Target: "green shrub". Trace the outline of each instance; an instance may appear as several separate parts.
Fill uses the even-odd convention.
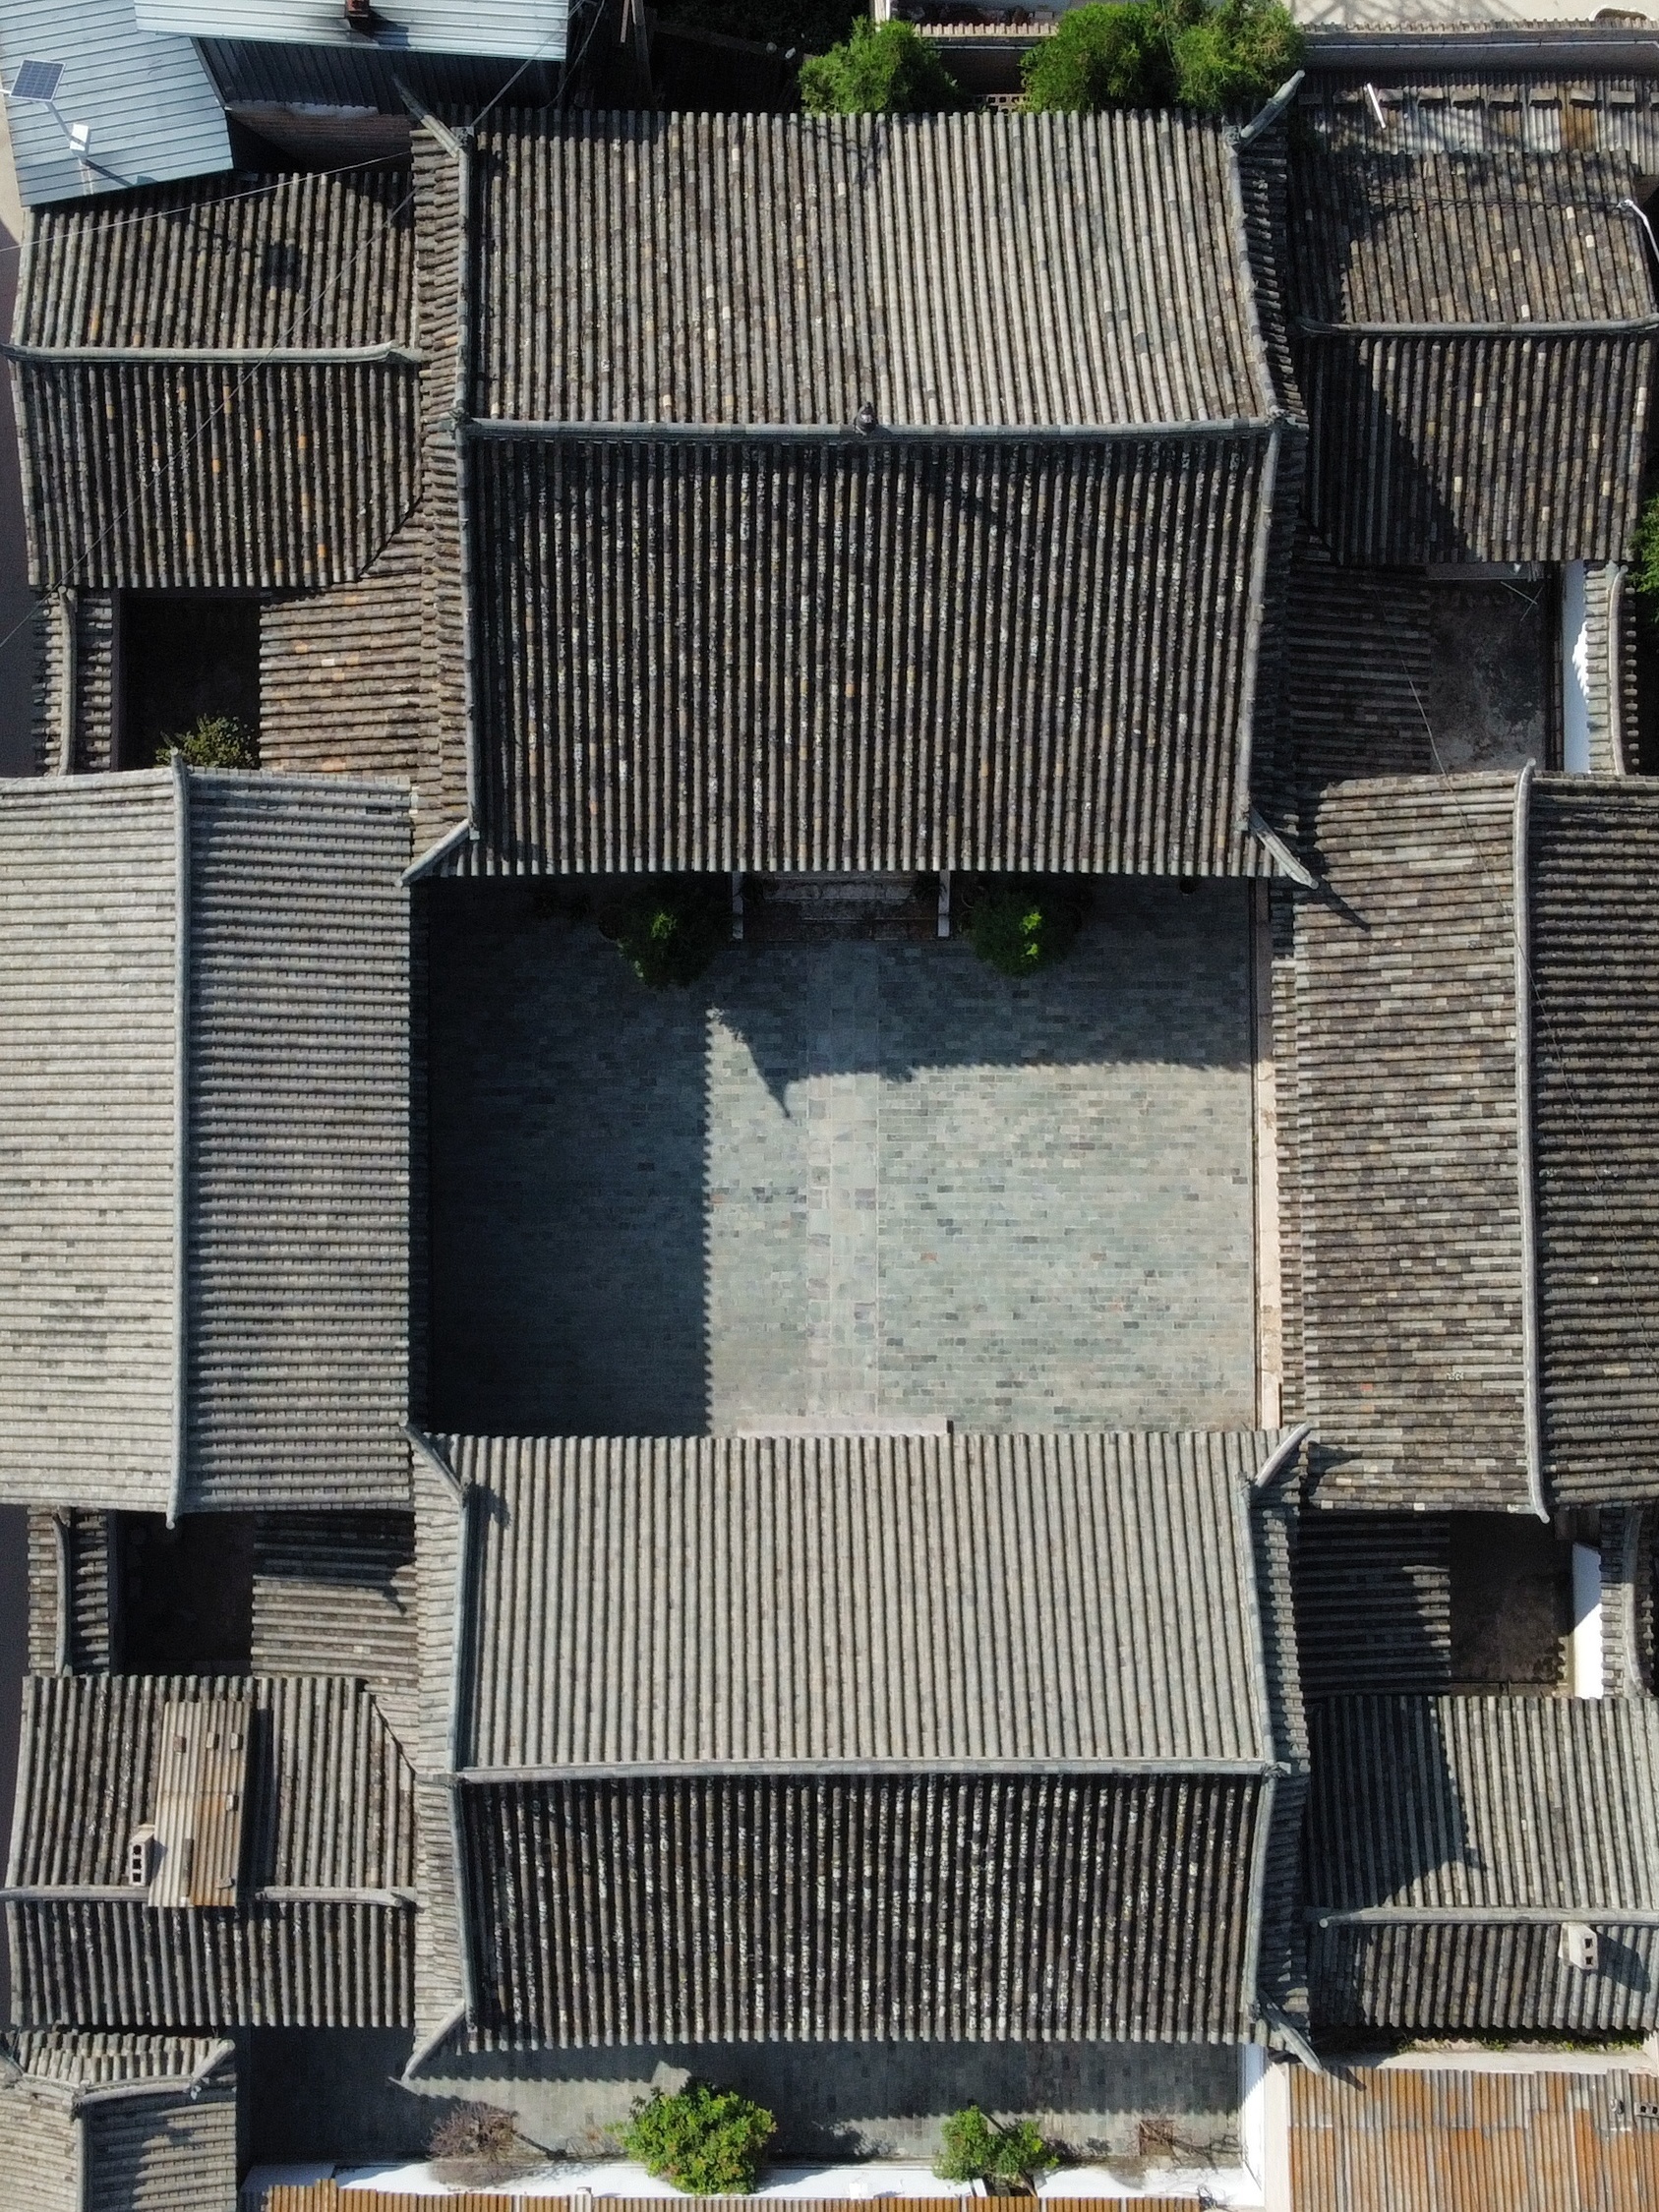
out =
[[[703,972],[730,928],[729,904],[722,899],[721,888],[704,879],[677,879],[649,886],[631,897],[622,912],[615,942],[641,981],[654,988],[689,984]]]
[[[933,2170],[938,2179],[953,2182],[1029,2182],[1059,2163],[1032,2123],[1016,2121],[1001,2125],[974,2104],[948,2117],[942,2125],[943,2150]]]
[[[632,2117],[621,2131],[622,2148],[654,2175],[692,2194],[743,2194],[754,2190],[761,2159],[777,2128],[772,2114],[735,2091],[719,2090],[693,2078],[673,2095],[657,2091],[635,2105]]]
[[[1642,505],[1636,526],[1630,583],[1648,622],[1659,628],[1659,493],[1654,493]]]
[[[166,765],[176,753],[189,766],[200,768],[257,770],[261,762],[257,735],[235,717],[204,715],[185,732],[163,736],[156,747],[156,765]]]
[[[931,44],[907,22],[893,20],[877,25],[865,17],[854,23],[849,39],[822,55],[808,58],[798,73],[802,107],[808,114],[918,114],[956,110],[970,104]]]
[[[1022,62],[1028,110],[1088,113],[1110,107],[1186,107],[1208,115],[1260,107],[1299,67],[1306,41],[1288,12],[1274,0],[1101,0],[1066,13],[1051,36],[1036,44]]]
[[[991,966],[1011,976],[1030,974],[1050,965],[1064,955],[1077,933],[1081,920],[1081,902],[1073,891],[1037,878],[1023,882],[994,884],[975,897],[969,911],[968,932],[976,953]]]

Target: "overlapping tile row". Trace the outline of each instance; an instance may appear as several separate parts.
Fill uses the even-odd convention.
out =
[[[1303,1690],[1310,1699],[1347,1691],[1440,1692],[1450,1685],[1452,1587],[1450,1519],[1444,1513],[1315,1510],[1301,1517],[1295,1559],[1297,1645]]]
[[[158,777],[41,782],[17,778],[0,786],[0,1029],[6,1037],[0,1121],[0,1291],[8,1342],[0,1431],[0,1484],[12,1499],[146,1508],[167,1503],[174,1379],[174,1125],[176,877],[171,785]]]
[[[455,408],[460,338],[460,199],[456,159],[423,131],[414,133],[414,175],[419,235],[418,298],[423,346],[422,374],[421,656],[422,714],[419,786],[422,796],[422,849],[468,813],[466,661],[468,611],[460,523],[460,455],[445,418]]]
[[[287,178],[252,192],[232,179],[157,190],[118,223],[97,205],[39,211],[34,222],[15,335],[22,347],[80,349],[79,359],[24,358],[14,365],[20,407],[31,581],[39,587],[253,589],[335,584],[360,576],[409,510],[418,492],[419,378],[410,362],[191,361],[194,351],[313,352],[414,343],[414,231],[409,178],[397,174]],[[137,348],[152,358],[96,360],[98,349]]]
[[[1213,875],[1266,873],[1272,865],[1242,830],[1259,707],[1251,673],[1262,610],[1252,591],[1253,554],[1274,490],[1264,437],[1150,443],[676,447],[488,443],[474,447],[483,841],[456,867],[562,872],[976,867]]]
[[[262,610],[260,623],[260,745],[263,766],[278,773],[335,773],[421,779],[424,508],[417,508],[355,584],[270,601]]]
[[[1257,1993],[1281,2013],[1301,2022],[1307,2018],[1306,1940],[1301,1917],[1300,1862],[1309,1775],[1309,1742],[1301,1673],[1293,1571],[1300,1516],[1297,1501],[1299,1463],[1274,1482],[1269,1495],[1256,1501],[1251,1515],[1269,1724],[1280,1772],[1275,1779],[1266,1855],[1257,1970]],[[1267,2030],[1258,2023],[1255,2040],[1267,2040]]]
[[[28,1511],[29,1671],[50,1673],[59,1669],[60,1647],[66,1668],[80,1673],[109,1670],[116,1606],[114,1550],[116,1516],[82,1509],[34,1507]],[[67,1563],[68,1620],[63,1621]]]
[[[31,701],[33,772],[52,775],[63,769],[66,753],[72,773],[103,773],[118,765],[117,663],[120,646],[120,609],[117,594],[83,591],[35,601],[34,617],[35,668]]]
[[[1584,579],[1584,681],[1588,727],[1589,770],[1596,776],[1622,776],[1639,766],[1639,695],[1633,687],[1633,647],[1639,620],[1632,597],[1627,598],[1627,568],[1623,562],[1587,563]]]
[[[1500,1696],[1428,1699],[1354,1696],[1319,1702],[1311,1710],[1313,1773],[1306,1870],[1315,2021],[1449,2030],[1650,2028],[1659,2019],[1659,1709],[1648,1700]],[[1562,1950],[1564,1925],[1592,1925],[1600,1950],[1593,1967],[1569,1962]],[[1321,1914],[1368,1912],[1368,1921],[1321,1923]]]
[[[189,1105],[187,1496],[192,1505],[260,1507],[279,1502],[383,1505],[401,1491],[405,1477],[408,1207],[408,901],[399,879],[411,851],[407,792],[392,784],[193,774],[188,790],[191,901]]]
[[[14,2002],[23,2025],[96,2024],[108,2027],[357,2026],[408,2024],[412,2009],[411,1907],[392,1901],[345,1901],[326,1892],[413,1890],[413,1775],[369,1694],[358,1682],[331,1678],[106,1677],[40,1679],[26,1677],[24,1730],[9,1877],[14,1887],[74,1889],[125,1884],[128,1838],[151,1815],[160,1710],[167,1700],[226,1699],[252,1714],[245,1902],[238,1909],[151,1908],[138,1890],[131,1902],[68,1896],[8,1903]]]
[[[1248,1482],[1274,1441],[1266,1435],[1058,1435],[451,1441],[452,1463],[477,1486],[471,1686],[461,1765],[477,1769],[753,1764],[779,1770],[825,1760],[861,1765],[1142,1760],[1254,1761],[1276,1756],[1255,1623],[1265,1608],[1253,1554]]]
[[[1252,1848],[1266,1784],[1197,1778],[933,1776],[777,1781],[742,1777],[476,1786],[463,1795],[469,1907],[479,1952],[480,2004],[474,2041],[483,2049],[774,2039],[1065,2039],[1239,2041],[1253,2010],[1245,1988]]]
[[[1599,1515],[1598,1540],[1602,1562],[1603,1681],[1608,1694],[1652,1694],[1654,1683],[1654,1610],[1656,1513],[1651,1504],[1603,1507]]]
[[[1511,777],[1354,781],[1328,788],[1316,811],[1317,847],[1333,897],[1300,902],[1295,924],[1296,1131],[1305,1381],[1302,1412],[1315,1425],[1322,1494],[1373,1506],[1525,1507],[1529,1500],[1523,1404],[1523,1262],[1517,1108]]]
[[[460,1597],[462,1506],[454,1488],[419,1452],[411,1455],[411,1486],[416,1505],[416,1601],[420,1665],[417,1732],[407,1740],[420,1776],[444,1776],[451,1768],[450,1726],[456,1667],[456,1632],[462,1618]],[[414,1996],[416,2047],[426,2046],[464,2003],[466,1980],[463,1959],[451,1791],[442,1783],[417,1782],[416,1860],[420,1906],[415,1925]]]
[[[1410,61],[1382,62],[1373,54],[1362,68],[1331,67],[1334,55],[1320,52],[1298,98],[1298,115],[1306,127],[1337,147],[1380,153],[1449,156],[1490,153],[1509,158],[1521,149],[1537,155],[1559,155],[1566,149],[1629,155],[1639,172],[1659,171],[1659,116],[1652,80],[1591,65],[1602,58],[1589,51],[1565,84],[1559,67],[1522,68],[1478,66],[1466,50],[1435,67],[1419,45]],[[1385,116],[1380,129],[1370,102],[1374,92]]]
[[[1533,1054],[1539,1310],[1544,1448],[1552,1494],[1566,1504],[1659,1496],[1659,1376],[1652,1354],[1651,1288],[1659,1255],[1659,1193],[1653,1186],[1653,1134],[1659,1115],[1659,792],[1640,778],[1612,783],[1555,777],[1540,782],[1532,800],[1530,962],[1534,990]]]
[[[1358,571],[1334,564],[1326,550],[1305,537],[1296,546],[1288,595],[1286,619],[1289,744],[1294,784],[1310,792],[1337,780],[1433,772],[1435,763],[1422,702],[1430,670],[1429,585],[1424,575],[1407,571]]]
[[[478,412],[510,421],[847,425],[868,404],[882,425],[1011,428],[1179,423],[1263,417],[1274,404],[1251,291],[1235,159],[1217,127],[1186,116],[1120,112],[1098,116],[984,114],[925,117],[704,115],[490,116],[479,136],[485,278],[480,304]]]
[[[202,2039],[96,2032],[23,2033],[9,2036],[0,2051],[9,2067],[0,2094],[0,2125],[5,2128],[7,2183],[16,2200],[45,2212],[226,2212],[234,2197],[237,2170],[235,2070],[230,2043]]]
[[[1544,161],[1520,151],[1451,160],[1351,147],[1304,149],[1291,164],[1292,334],[1311,426],[1307,503],[1316,530],[1341,560],[1385,565],[1455,560],[1616,560],[1628,557],[1645,463],[1647,404],[1659,344],[1652,332],[1608,326],[1651,320],[1657,304],[1639,230],[1615,208],[1632,190],[1635,170],[1623,156],[1562,155]]]
[[[1659,2128],[1636,2114],[1650,2100],[1650,2075],[1619,2069],[1495,2072],[1458,2069],[1343,2067],[1321,2073],[1298,2067],[1290,2077],[1290,2201],[1330,2212],[1395,2212],[1400,2206],[1434,2206],[1437,2212],[1487,2212],[1487,2207],[1535,2206],[1538,2212],[1580,2212],[1580,2207],[1624,2207],[1659,2201]]]
[[[336,1506],[259,1513],[255,1528],[251,1663],[256,1674],[355,1676],[366,1682],[399,1742],[412,1747],[416,1740],[419,1670],[412,1515],[405,1511],[341,1510]]]

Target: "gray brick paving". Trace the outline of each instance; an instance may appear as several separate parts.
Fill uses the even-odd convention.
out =
[[[1095,915],[1065,965],[1016,984],[987,971],[964,942],[732,948],[692,993],[647,993],[588,924],[546,915],[519,885],[444,886],[434,963],[434,1419],[447,1426],[597,1432],[683,1432],[813,1418],[953,1419],[966,1427],[1230,1425],[1253,1420],[1254,1357],[1246,895],[1240,886],[1114,882],[1097,886]]]

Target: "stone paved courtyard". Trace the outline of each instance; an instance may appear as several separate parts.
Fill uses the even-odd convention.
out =
[[[1047,974],[1012,983],[982,966],[965,942],[732,947],[691,992],[647,992],[589,924],[549,911],[546,895],[516,884],[444,885],[431,994],[433,1423],[501,1432],[686,1433],[818,1420],[954,1421],[965,1428],[1253,1425],[1254,1354],[1247,896],[1242,887],[1108,881],[1072,957]]]

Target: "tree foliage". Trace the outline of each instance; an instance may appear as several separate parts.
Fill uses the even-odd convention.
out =
[[[672,2095],[658,2090],[634,2106],[631,2119],[621,2131],[622,2148],[654,2175],[694,2195],[742,2194],[753,2191],[764,2153],[777,2128],[773,2114],[739,2093],[692,2079]]]
[[[968,104],[961,88],[945,67],[935,47],[907,23],[893,19],[879,25],[865,18],[856,21],[846,41],[803,63],[798,76],[801,102],[806,113],[912,115],[956,110]]]
[[[1634,555],[1630,571],[1630,582],[1649,624],[1659,629],[1659,491],[1647,497],[1641,508],[1634,537]]]
[[[654,988],[691,984],[703,971],[731,926],[729,903],[723,899],[724,879],[689,877],[663,880],[643,886],[629,897],[615,921],[615,942],[641,981]]]
[[[156,764],[165,766],[176,754],[189,766],[198,768],[255,770],[261,765],[257,735],[235,717],[203,715],[189,730],[161,737],[156,748]]]
[[[999,2124],[975,2104],[948,2116],[942,2125],[943,2151],[933,2171],[939,2179],[952,2182],[1029,2182],[1059,2163],[1034,2125],[1021,2121]]]
[[[1274,0],[1105,0],[1065,13],[1052,35],[1035,45],[1023,63],[1026,107],[1034,111],[1089,113],[1111,107],[1184,107],[1208,115],[1260,107],[1299,68],[1306,41],[1291,15]]]
[[[1082,902],[1072,888],[1038,879],[992,884],[972,899],[967,929],[976,953],[991,966],[1012,977],[1031,974],[1048,966],[1062,957],[1075,938],[1082,918]]]

